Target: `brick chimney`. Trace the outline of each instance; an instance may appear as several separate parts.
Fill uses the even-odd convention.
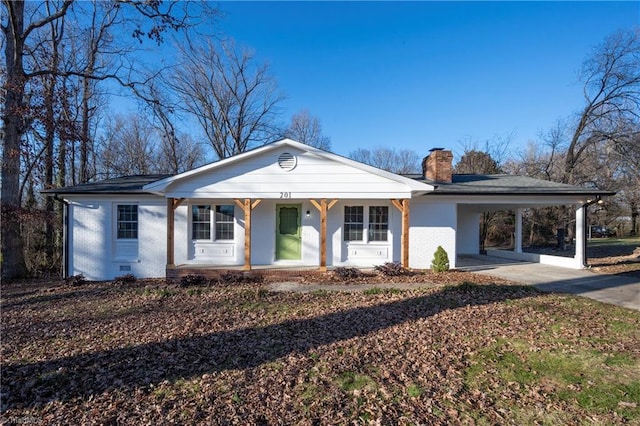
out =
[[[448,183],[452,183],[452,163],[453,155],[451,151],[440,148],[432,148],[428,156],[423,159],[423,172],[425,179],[437,182]]]

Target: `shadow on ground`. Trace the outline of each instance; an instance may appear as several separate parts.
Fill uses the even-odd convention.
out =
[[[540,295],[537,290],[528,286],[511,286],[463,284],[446,288],[424,295],[372,306],[340,311],[308,319],[286,321],[271,325],[218,332],[71,356],[45,361],[15,364],[5,363],[2,370],[3,408],[23,408],[56,400],[63,401],[75,398],[87,398],[91,395],[111,390],[124,391],[168,380],[187,379],[231,369],[250,369],[293,353],[304,353],[317,347],[361,336],[403,323],[429,317],[444,311],[461,307],[482,305]]]

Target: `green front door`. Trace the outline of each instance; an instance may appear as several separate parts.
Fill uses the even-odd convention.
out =
[[[284,205],[278,204],[276,207],[276,260],[301,260],[301,205]]]

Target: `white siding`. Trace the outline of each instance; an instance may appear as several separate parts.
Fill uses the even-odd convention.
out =
[[[142,197],[138,196],[101,199],[95,197],[75,198],[70,200],[69,213],[70,224],[69,235],[69,274],[74,275],[82,274],[89,280],[108,280],[124,274],[130,273],[140,278],[165,276],[166,253],[166,210],[164,199],[157,197]],[[117,204],[138,204],[138,239],[122,245],[116,239],[115,225]]]
[[[479,254],[479,235],[480,213],[471,210],[462,205],[458,206],[458,214],[456,240],[458,254]]]
[[[278,199],[339,198],[365,198],[374,199],[405,198],[410,196],[411,189],[408,185],[306,152],[290,147],[283,147],[247,159],[239,163],[232,164],[175,182],[168,187],[166,193],[168,197],[185,198],[245,198]],[[281,170],[276,159],[284,152],[289,152],[297,157],[297,165],[292,171]]]
[[[442,246],[448,254],[451,269],[455,267],[456,247],[456,221],[457,211],[455,203],[429,203],[412,199],[410,218],[409,242],[410,246],[409,255],[409,267],[419,269],[428,269],[438,246]]]
[[[186,264],[189,260],[189,245],[191,240],[191,236],[189,232],[189,207],[186,203],[177,207],[174,213],[174,261],[176,265]]]
[[[235,204],[233,200],[223,200],[197,199],[185,204],[183,212],[180,218],[175,220],[180,220],[181,238],[180,242],[181,246],[186,240],[186,258],[184,248],[181,248],[181,255],[182,263],[176,260],[176,264],[186,263],[193,264],[224,265],[228,266],[233,265],[242,265],[244,262],[244,221],[242,210]],[[211,205],[213,216],[215,216],[215,205],[232,205],[234,208],[234,240],[214,240],[214,235],[215,221],[212,216],[211,225],[212,238],[210,241],[196,240],[192,240],[192,228],[191,209],[193,205]]]
[[[389,262],[400,260],[401,222],[401,213],[387,200],[367,199],[365,200],[340,200],[329,212],[327,223],[327,240],[328,265],[342,266],[371,267]],[[356,242],[352,241],[346,243],[342,230],[344,222],[344,206],[364,206],[364,216],[368,216],[368,206],[387,206],[389,214],[389,228],[387,241]],[[367,232],[366,224],[363,233]]]

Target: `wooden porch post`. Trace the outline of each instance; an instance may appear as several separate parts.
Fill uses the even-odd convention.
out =
[[[333,207],[337,201],[337,199],[333,199],[329,204],[326,199],[321,199],[320,204],[315,200],[311,199],[310,201],[314,207],[319,210],[320,214],[320,266],[319,270],[323,272],[327,270],[326,265],[327,250],[326,249],[326,238],[327,216],[327,211]]]
[[[174,250],[174,235],[175,210],[184,200],[184,198],[176,199],[169,197],[166,204],[167,206],[167,247],[166,252],[167,260],[166,269],[175,269]]]
[[[254,200],[252,204],[252,200],[248,198],[243,201],[236,199],[233,201],[244,211],[245,231],[244,254],[244,260],[245,258],[243,269],[246,270],[251,270],[251,213],[252,209],[256,207],[262,200]]]
[[[409,266],[409,221],[410,199],[403,199],[400,201],[393,199],[391,201],[394,206],[402,213],[402,220],[401,243],[401,263],[403,267],[408,268]]]

